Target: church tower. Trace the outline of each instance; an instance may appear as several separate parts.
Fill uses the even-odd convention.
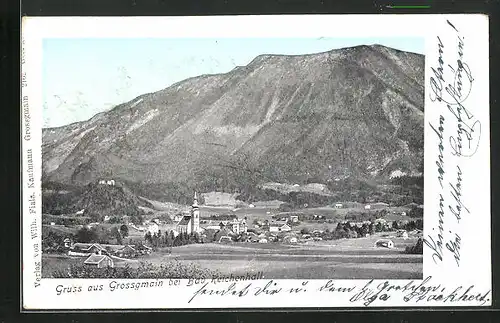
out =
[[[191,224],[192,225],[191,232],[195,232],[199,233],[200,231],[200,218],[199,220],[200,214],[199,208],[198,206],[197,193],[195,192],[194,196],[194,200],[192,205],[191,216],[192,219]]]

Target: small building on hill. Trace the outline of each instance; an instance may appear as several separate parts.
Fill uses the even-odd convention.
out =
[[[88,257],[84,262],[85,265],[90,266],[97,268],[99,268],[114,267],[114,263],[112,259],[109,256],[105,255],[99,255],[93,254]]]

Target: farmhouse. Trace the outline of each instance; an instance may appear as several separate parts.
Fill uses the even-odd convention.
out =
[[[86,243],[74,243],[70,251],[70,252],[74,252],[86,254],[96,254],[100,255],[106,249],[97,243],[90,244]]]
[[[102,179],[98,181],[98,184],[103,185],[115,186],[115,180],[111,179],[112,180],[106,180]]]
[[[396,236],[404,239],[404,240],[408,239],[408,232],[405,230],[398,230]]]
[[[394,248],[394,244],[392,240],[386,239],[379,239],[381,240],[377,240],[375,244],[375,247],[389,248],[390,249]]]
[[[338,209],[343,208],[343,204],[339,203],[336,203],[335,205],[335,209],[336,208]]]
[[[278,222],[270,224],[269,231],[272,232],[287,232],[291,231],[291,227],[285,223],[281,222]]]
[[[127,245],[115,251],[115,255],[119,257],[131,258],[136,256],[138,253],[136,249],[134,247],[130,245]]]
[[[84,262],[84,264],[90,266],[98,268],[114,267],[114,265],[113,260],[109,257],[105,255],[97,255],[93,254],[95,255],[90,255]]]

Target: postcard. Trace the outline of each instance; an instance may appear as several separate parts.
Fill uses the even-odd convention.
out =
[[[22,24],[22,115],[22,301],[24,310],[125,310],[371,308],[491,306],[491,271],[488,16],[467,13],[462,15],[302,15],[178,17],[24,17]]]

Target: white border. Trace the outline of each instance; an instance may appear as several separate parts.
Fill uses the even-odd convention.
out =
[[[172,17],[84,17],[65,17],[23,18],[22,30],[24,63],[21,70],[27,77],[26,86],[22,88],[22,96],[28,97],[28,106],[22,120],[23,188],[23,249],[22,296],[24,309],[139,309],[225,308],[316,307],[470,306],[491,305],[491,275],[489,145],[488,17],[484,15],[313,15],[289,16]],[[183,280],[179,286],[170,286],[166,279],[162,288],[151,288],[145,291],[110,291],[107,287],[111,280],[65,280],[49,279],[37,280],[39,269],[35,263],[41,261],[41,252],[35,255],[34,244],[40,244],[41,230],[41,197],[40,190],[41,160],[42,92],[41,79],[43,38],[73,38],[77,37],[172,38],[196,37],[200,38],[223,37],[343,37],[424,37],[426,41],[425,164],[425,236],[434,234],[439,228],[437,196],[444,194],[443,240],[445,244],[455,232],[461,235],[460,267],[457,267],[451,253],[445,250],[442,262],[434,263],[431,248],[424,248],[424,277],[433,276],[429,281],[415,281],[395,280],[386,282],[402,288],[376,292],[385,284],[384,280],[370,282],[366,280],[334,280],[335,287],[354,287],[353,292],[326,292],[317,289],[328,280],[311,281],[297,294],[255,295],[253,289],[244,296],[199,296],[192,302],[187,303],[200,286],[187,287]],[[473,87],[469,97],[463,103],[481,123],[482,136],[476,154],[470,158],[458,157],[451,154],[449,137],[456,135],[457,122],[444,103],[430,100],[430,82],[438,63],[438,35],[444,45],[444,80],[449,83],[452,72],[446,64],[456,67],[458,35],[446,21],[453,23],[464,39],[464,58],[474,77]],[[451,197],[446,185],[456,179],[456,165],[461,167],[463,175],[461,200],[471,213],[462,213],[462,220],[458,224],[448,209]],[[441,189],[437,181],[436,165],[438,137],[433,133],[430,124],[435,125],[441,115],[445,117],[444,138],[445,189]],[[59,283],[67,287],[82,286],[84,292],[57,296],[55,290]],[[32,152],[34,171],[34,187],[28,185],[27,153],[30,148]],[[301,280],[274,280],[281,289],[301,287]],[[35,194],[35,213],[31,215],[28,201],[30,194]],[[103,284],[103,292],[86,292],[87,286]],[[359,294],[368,283],[364,300],[352,301],[354,295]],[[368,289],[372,289],[376,296],[372,302],[364,304],[369,297]],[[28,114],[30,118],[30,139],[25,138]],[[252,288],[266,285],[268,280],[252,282]],[[229,283],[222,283],[211,287],[218,289],[228,288]],[[470,287],[467,293],[471,298],[457,300]],[[242,289],[247,284],[237,283],[236,290]],[[458,288],[452,302],[449,296]],[[31,229],[38,237],[31,239]]]

